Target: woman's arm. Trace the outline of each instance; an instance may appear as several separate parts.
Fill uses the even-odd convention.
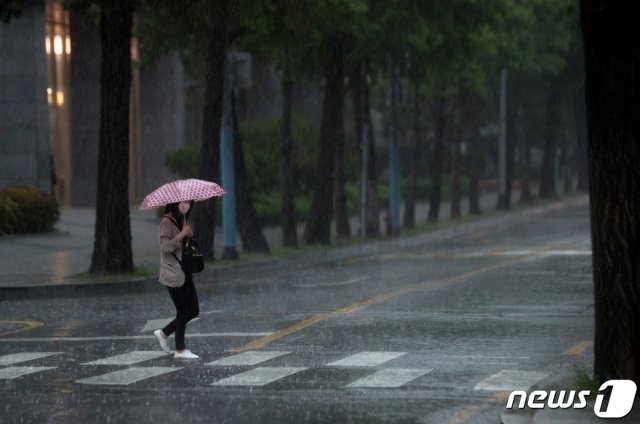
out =
[[[162,219],[160,223],[159,236],[160,240],[161,250],[164,253],[170,253],[175,251],[182,246],[181,245],[183,237],[182,232],[174,235],[176,229],[174,224],[168,219]]]

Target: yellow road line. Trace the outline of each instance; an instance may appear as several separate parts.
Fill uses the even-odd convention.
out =
[[[316,315],[306,319],[296,324],[276,332],[268,336],[263,337],[246,344],[228,349],[226,351],[237,353],[259,348],[263,347],[267,344],[329,318],[335,317],[356,311],[391,298],[421,290],[434,288],[449,284],[466,278],[511,265],[542,254],[546,251],[554,249],[552,248],[543,248],[532,250],[530,254],[485,266],[466,272],[442,279],[419,284],[381,294],[332,312],[327,312]],[[577,240],[566,244],[569,246],[580,242],[582,240]]]
[[[294,325],[278,331],[268,336],[263,337],[241,346],[229,349],[226,351],[236,353],[254,349],[260,348],[273,341],[290,334],[294,333],[326,319],[354,312],[365,308],[369,306],[397,296],[422,290],[438,287],[444,285],[492,270],[510,265],[524,259],[519,258],[483,267],[446,278],[416,285],[381,294],[332,312],[327,312],[313,316]]]
[[[488,409],[492,405],[489,403],[484,403],[484,404],[465,407],[456,411],[452,417],[447,421],[447,424],[462,424],[482,412]],[[499,402],[508,400],[510,392],[499,392],[489,397],[488,401],[492,403],[495,402]]]
[[[466,407],[455,412],[452,418],[447,421],[447,424],[462,424],[471,418],[475,416],[489,407],[489,405],[486,404],[482,405],[477,405]]]
[[[512,392],[504,391],[503,392],[499,392],[493,395],[490,399],[492,401],[506,401],[508,400],[511,393]]]
[[[593,341],[589,340],[584,340],[565,350],[563,353],[564,356],[576,356],[581,354],[591,347],[593,345]]]
[[[0,333],[0,337],[3,337],[7,335],[39,327],[45,324],[41,322],[35,321],[20,321],[4,320],[0,320],[0,324],[9,324],[20,325],[24,326],[24,327],[6,331]]]
[[[227,352],[241,352],[262,347],[267,344],[277,339],[301,330],[327,318],[333,314],[331,313],[323,313],[304,320],[294,325],[273,333],[268,336],[263,337],[246,344],[239,347],[228,349]]]

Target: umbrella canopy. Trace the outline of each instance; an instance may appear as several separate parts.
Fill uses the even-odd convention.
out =
[[[139,207],[140,210],[146,210],[160,207],[168,204],[191,200],[198,201],[204,200],[213,197],[217,197],[221,196],[225,193],[224,189],[217,184],[212,182],[196,179],[188,179],[184,180],[177,180],[162,186],[147,195]]]

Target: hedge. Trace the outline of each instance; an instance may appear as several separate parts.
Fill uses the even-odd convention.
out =
[[[278,190],[272,190],[253,193],[254,203],[259,217],[262,223],[266,225],[278,225],[281,217],[281,195]],[[310,191],[306,193],[296,195],[294,200],[295,216],[297,222],[304,222],[310,212],[312,200],[312,194]],[[358,198],[359,189],[357,183],[347,183],[345,187],[347,198],[347,211],[349,216],[355,216],[358,212],[359,205]],[[419,178],[417,185],[417,200],[422,201],[427,201],[429,197],[431,188],[431,178]],[[378,183],[378,198],[382,210],[388,207],[389,199],[389,185],[385,182]],[[441,191],[442,200],[450,200],[450,179],[444,176]],[[461,195],[465,196],[468,191],[469,180],[466,176],[462,176],[460,181],[461,189]],[[406,188],[406,181],[402,180],[401,186],[402,196],[405,196],[404,191]]]
[[[45,232],[53,230],[54,224],[58,221],[60,213],[59,205],[55,197],[44,191],[33,187],[12,187],[10,188],[0,188],[0,234],[12,234]]]

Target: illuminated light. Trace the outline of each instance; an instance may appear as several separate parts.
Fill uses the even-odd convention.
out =
[[[67,55],[70,55],[71,53],[71,40],[69,36],[67,36],[65,42],[66,40],[65,46],[65,50]]]
[[[46,53],[47,55],[51,54],[51,48],[50,43],[51,41],[49,36],[46,36],[45,41],[45,45]]]
[[[47,92],[48,102],[50,105],[53,103],[53,90],[51,88],[47,88]]]
[[[64,93],[61,91],[57,91],[56,94],[56,100],[58,105],[60,106],[64,105]]]
[[[57,35],[55,36],[54,37],[54,54],[59,55],[63,54],[63,41],[61,36]]]

